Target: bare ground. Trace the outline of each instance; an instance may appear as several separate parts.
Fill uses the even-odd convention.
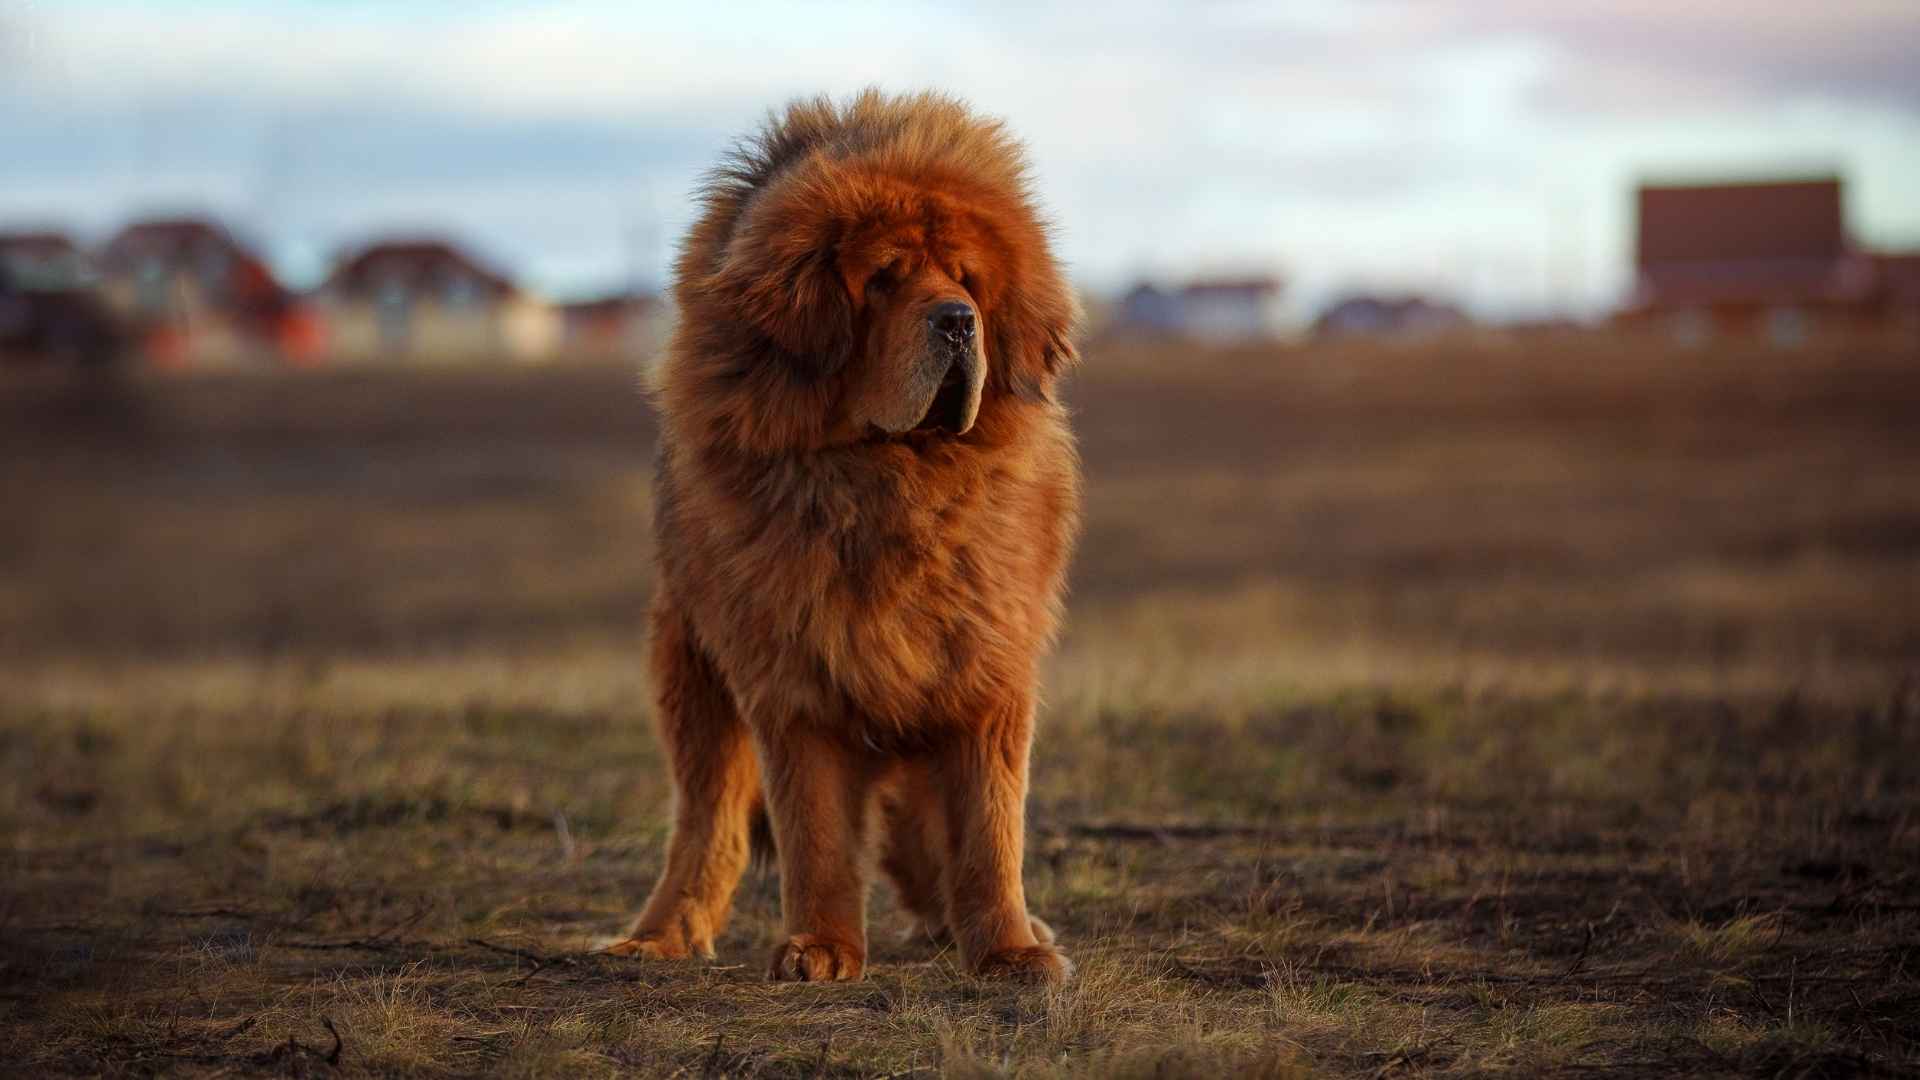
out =
[[[1028,889],[1082,968],[1064,989],[1020,989],[968,979],[931,946],[897,940],[906,922],[877,889],[871,977],[841,986],[772,986],[759,976],[779,916],[772,877],[751,875],[715,965],[670,966],[592,956],[643,897],[659,860],[667,800],[636,649],[648,584],[647,471],[653,430],[627,372],[587,369],[208,378],[107,387],[16,381],[0,389],[0,1072],[27,1074],[1159,1075],[1911,1075],[1920,1068],[1920,414],[1920,358],[1909,352],[1667,354],[1611,342],[1227,354],[1104,348],[1072,391],[1087,454],[1090,518],[1035,765]]]

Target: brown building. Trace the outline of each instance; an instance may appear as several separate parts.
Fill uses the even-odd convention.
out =
[[[1800,345],[1815,336],[1877,327],[1885,317],[1879,265],[1851,241],[1845,225],[1842,181],[1835,177],[1805,180],[1686,186],[1642,186],[1637,194],[1636,289],[1623,321],[1658,328],[1689,344],[1724,336],[1758,336],[1780,346]]]
[[[553,310],[453,243],[440,238],[406,238],[374,242],[341,259],[318,293],[333,353],[343,359],[391,358],[430,363],[457,362],[491,358],[544,359],[558,343],[559,323]]]
[[[136,335],[149,360],[163,367],[220,366],[306,360],[317,349],[310,320],[262,259],[218,224],[201,218],[140,221],[124,228],[110,240],[97,259],[107,302]]]

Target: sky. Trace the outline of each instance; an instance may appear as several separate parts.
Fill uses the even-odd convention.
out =
[[[1632,191],[1637,182],[1837,173],[1846,178],[1849,226],[1870,247],[1920,247],[1920,2],[1913,0],[1830,0],[1817,6],[1745,0],[1549,2],[1545,0],[1295,0],[1283,3],[709,3],[680,7],[610,3],[287,2],[0,0],[0,228],[53,224],[95,241],[136,215],[190,212],[219,215],[297,285],[314,283],[341,249],[390,231],[452,235],[528,285],[561,297],[662,282],[700,173],[772,108],[797,95],[938,87],[1008,121],[1030,146],[1041,201],[1058,224],[1059,253],[1087,289],[1113,292],[1138,279],[1269,272],[1283,277],[1299,314],[1351,290],[1425,290],[1494,316],[1600,312],[1630,285]]]

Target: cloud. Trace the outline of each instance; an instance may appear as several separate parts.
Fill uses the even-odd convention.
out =
[[[1903,139],[1920,145],[1916,25],[1911,3],[1843,2],[1808,12],[1713,0],[1680,9],[1633,0],[1554,6],[1511,0],[1370,0],[1173,7],[1122,0],[1106,5],[767,4],[653,10],[625,4],[337,3],[14,4],[0,0],[0,142],[12,155],[0,177],[0,217],[64,218],[97,229],[143,207],[198,205],[255,226],[277,252],[320,252],[383,227],[421,222],[472,237],[545,282],[568,289],[626,275],[636,259],[664,270],[666,243],[633,239],[678,230],[695,175],[772,106],[797,94],[941,86],[1009,119],[1032,147],[1042,196],[1061,220],[1062,249],[1079,274],[1110,286],[1140,267],[1285,266],[1308,283],[1411,276],[1492,295],[1537,295],[1543,225],[1570,201],[1604,238],[1587,244],[1595,299],[1623,274],[1621,193],[1648,161],[1711,162],[1729,149],[1754,160],[1821,157],[1857,167],[1871,229],[1920,222],[1920,206],[1900,194]]]
[[[1742,109],[1808,101],[1854,101],[1920,113],[1920,7],[1907,0],[1845,0],[1815,4],[1756,4],[1742,0],[1699,0],[1686,4],[1634,0],[1581,4],[1542,4],[1521,0],[1424,0],[1402,8],[1411,21],[1439,34],[1475,38],[1509,36],[1541,41],[1553,50],[1556,63],[1538,94],[1541,104],[1571,112],[1670,112],[1676,109]]]

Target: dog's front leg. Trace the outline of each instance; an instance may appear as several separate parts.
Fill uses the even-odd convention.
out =
[[[949,924],[967,968],[980,975],[1058,982],[1070,977],[1073,967],[1061,950],[1041,936],[1046,927],[1030,918],[1025,903],[1022,875],[1028,762],[1032,723],[1031,701],[1010,703],[976,730],[957,733],[940,749],[934,773],[939,779],[946,808],[948,863],[945,878]]]
[[[803,721],[755,732],[779,857],[785,938],[772,955],[768,977],[776,981],[829,981],[861,978],[866,955],[865,908],[865,863],[870,825],[869,789],[873,779],[873,765],[835,733],[825,732]]]

